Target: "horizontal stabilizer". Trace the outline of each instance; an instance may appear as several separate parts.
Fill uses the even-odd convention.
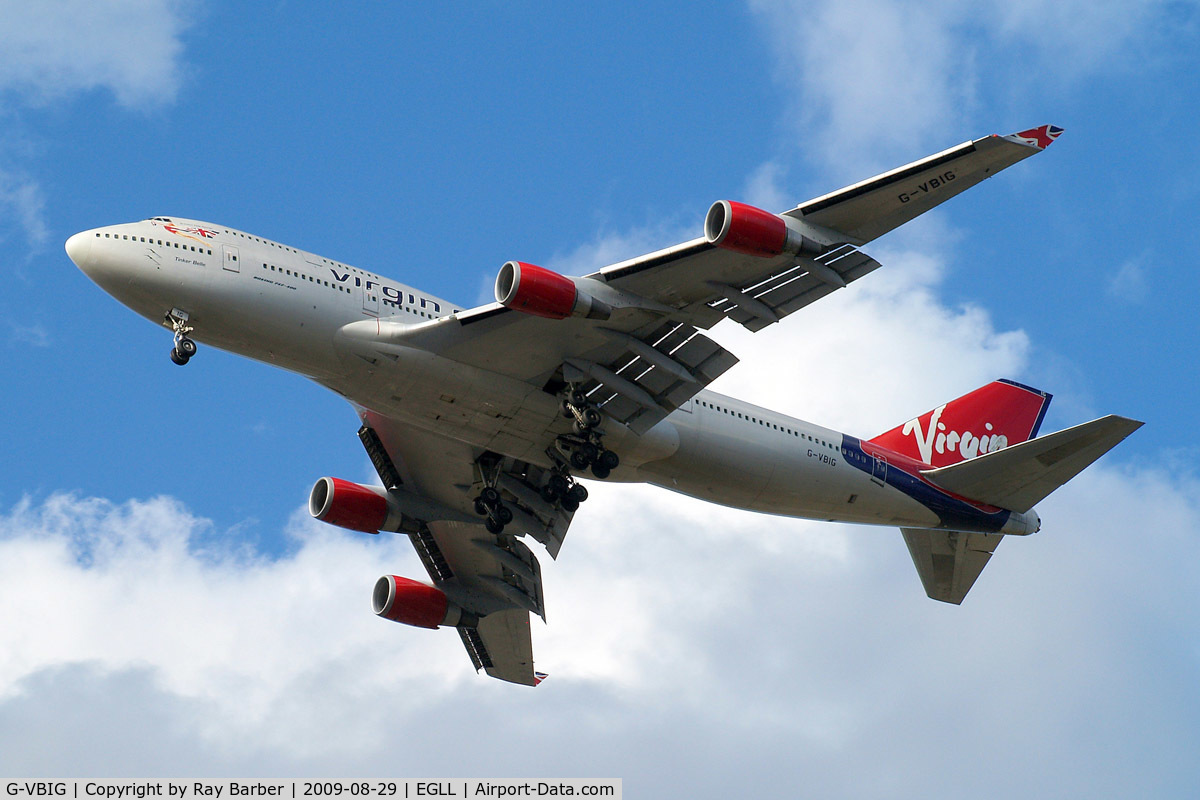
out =
[[[900,528],[927,594],[931,599],[959,605],[982,571],[1003,535],[920,529]]]
[[[1012,511],[1025,512],[1099,458],[1141,426],[1142,422],[1114,415],[1110,415],[1071,428],[982,455],[976,458],[941,468],[922,471],[924,477],[942,488],[960,496]]]

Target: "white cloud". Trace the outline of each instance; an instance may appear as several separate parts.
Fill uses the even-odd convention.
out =
[[[583,275],[607,266],[692,239],[702,235],[702,217],[689,224],[682,223],[676,219],[665,219],[627,231],[606,231],[598,233],[591,242],[584,243],[567,253],[556,254],[544,265],[561,273],[571,275]]]
[[[759,166],[751,175],[747,182],[742,197],[743,201],[760,208],[767,209],[777,213],[794,207],[797,203],[797,198],[789,196],[782,184],[785,176],[785,169],[779,162],[768,161]]]
[[[1110,277],[1107,284],[1107,291],[1110,296],[1127,303],[1143,303],[1147,300],[1149,293],[1149,283],[1146,273],[1146,269],[1151,257],[1147,253],[1124,261]]]
[[[749,0],[774,51],[778,81],[787,93],[786,110],[806,145],[803,152],[811,163],[833,171],[833,176],[850,182],[922,154],[926,147],[956,144],[963,136],[945,131],[980,134],[966,126],[982,110],[995,117],[1015,95],[1023,114],[1035,92],[1069,91],[1071,86],[1094,76],[1144,68],[1166,53],[1191,47],[1197,12],[1195,0],[1173,3],[1166,0],[1111,1],[1071,0],[1050,4],[1034,0],[963,3],[941,0],[917,4],[891,0],[808,1],[804,0]],[[1046,122],[1019,117],[1016,126]]]
[[[51,337],[44,325],[38,323],[28,326],[18,324],[10,321],[11,337],[14,342],[31,345],[35,347],[44,348],[49,346],[51,342]]]
[[[829,165],[845,181],[860,179],[866,170],[890,168],[912,154],[913,144],[922,145],[944,128],[956,129],[970,108],[974,84],[968,69],[971,52],[954,39],[954,26],[961,13],[950,3],[905,4],[883,0],[807,3],[784,0],[755,0],[749,4],[759,13],[775,52],[779,82],[793,94],[788,104],[795,125],[804,132],[811,162]]]
[[[16,0],[0,0],[0,89],[11,91],[32,104],[42,104],[76,92],[102,88],[110,90],[121,105],[128,107],[160,106],[173,100],[181,84],[181,35],[196,4],[178,0],[114,0],[105,3],[86,0],[42,0],[33,3]]]
[[[29,246],[36,251],[46,244],[49,235],[45,219],[45,201],[43,192],[37,181],[27,176],[17,175],[0,168],[0,235],[8,226],[8,218],[13,219],[22,232]]]

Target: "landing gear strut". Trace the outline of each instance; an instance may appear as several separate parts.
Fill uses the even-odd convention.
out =
[[[172,362],[181,366],[187,364],[191,357],[197,353],[197,344],[187,335],[195,329],[188,325],[188,314],[178,309],[173,309],[166,316],[165,321],[174,329],[174,344],[170,354]]]
[[[602,442],[603,432],[599,427],[603,418],[599,408],[589,400],[585,394],[576,387],[569,387],[563,394],[560,405],[563,416],[572,420],[573,436],[563,435],[558,438],[559,445],[568,453],[568,461],[573,469],[580,471],[590,468],[594,477],[603,480],[619,465],[620,460],[616,453],[605,448]]]
[[[485,485],[474,501],[474,510],[481,516],[485,517],[485,527],[490,533],[497,534],[501,533],[506,525],[513,520],[513,511],[504,504],[500,493],[495,485],[500,473],[499,463],[486,462],[481,458],[479,463],[480,471],[484,477]]]

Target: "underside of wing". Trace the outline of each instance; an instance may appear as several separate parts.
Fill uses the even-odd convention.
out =
[[[965,143],[802,204],[786,215],[843,234],[850,242],[861,244],[875,239],[1004,169],[1044,149],[1062,134],[1063,129],[1051,124],[1005,136],[993,135]]]
[[[556,557],[573,514],[559,502],[548,501],[543,494],[547,471],[526,463],[484,452],[453,440],[413,428],[366,410],[360,412],[364,425],[360,435],[384,485],[400,503],[404,516],[403,527],[435,588],[463,613],[456,626],[475,668],[502,680],[535,686],[529,614],[546,617],[541,568],[537,558],[522,539],[527,535],[539,541]],[[498,533],[484,526],[488,518],[477,515],[475,505],[485,487],[494,489],[498,499],[511,516]]]

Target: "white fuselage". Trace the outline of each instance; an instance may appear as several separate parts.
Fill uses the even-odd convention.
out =
[[[71,237],[66,246],[73,261],[106,291],[143,316],[162,325],[173,308],[187,313],[193,339],[305,375],[342,395],[355,404],[425,430],[549,467],[544,451],[516,444],[500,427],[516,424],[541,431],[558,415],[558,399],[531,384],[413,348],[401,348],[395,360],[374,364],[342,330],[350,323],[380,319],[413,324],[429,323],[460,311],[452,303],[378,275],[226,227],[176,218],[158,218],[86,231]],[[605,444],[622,456],[614,480],[643,481],[719,504],[779,515],[911,527],[936,527],[943,523],[935,512],[883,479],[878,469],[850,462],[863,457],[852,437],[710,391],[702,391],[640,438],[621,425],[611,425]],[[452,413],[442,400],[454,396]]]

